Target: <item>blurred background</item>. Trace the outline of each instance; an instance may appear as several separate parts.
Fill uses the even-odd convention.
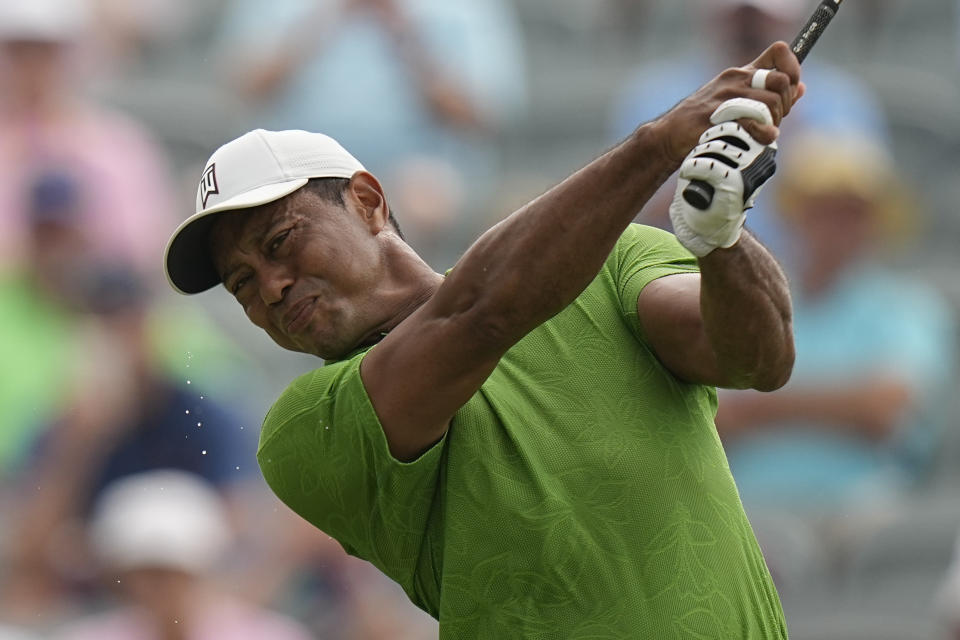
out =
[[[301,128],[333,134],[382,180],[408,240],[437,271],[448,268],[480,232],[670,107],[724,67],[745,64],[775,39],[790,40],[815,3],[809,0],[184,0],[0,0],[0,505],[0,639],[344,638],[349,640],[436,638],[436,625],[366,564],[347,557],[335,542],[300,522],[266,490],[253,457],[261,418],[292,378],[319,365],[316,359],[280,351],[250,324],[223,289],[189,299],[172,294],[162,277],[162,247],[174,226],[192,212],[200,170],[213,149],[251,128]],[[793,640],[960,639],[960,415],[956,318],[960,304],[960,109],[958,5],[951,0],[848,0],[804,67],[807,95],[782,127],[778,173],[748,217],[748,225],[782,260],[795,292],[797,366],[791,383],[776,393],[722,392],[717,422],[740,492],[779,588]],[[637,219],[666,227],[669,183]]]

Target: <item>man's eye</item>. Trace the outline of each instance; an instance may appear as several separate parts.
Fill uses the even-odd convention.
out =
[[[269,245],[268,250],[270,254],[275,253],[280,247],[288,236],[291,231],[287,230],[280,233],[272,239]]]
[[[242,277],[237,279],[234,284],[232,288],[232,292],[235,296],[239,293],[243,286],[245,286],[249,279],[249,277]]]

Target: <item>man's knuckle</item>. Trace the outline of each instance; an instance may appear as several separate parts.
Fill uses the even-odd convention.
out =
[[[790,78],[786,73],[779,71],[775,71],[768,75],[766,84],[767,88],[779,92],[785,90],[790,84]]]
[[[733,81],[741,79],[747,76],[748,72],[741,68],[732,67],[724,70],[720,75],[721,80],[729,81]]]

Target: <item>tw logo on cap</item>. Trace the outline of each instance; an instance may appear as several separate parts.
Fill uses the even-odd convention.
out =
[[[215,194],[219,194],[217,179],[215,169],[215,163],[211,163],[205,170],[200,181],[200,192],[202,207],[206,208],[209,196]]]

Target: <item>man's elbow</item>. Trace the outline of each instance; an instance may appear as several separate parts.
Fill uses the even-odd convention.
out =
[[[773,353],[759,353],[747,360],[741,360],[735,368],[727,368],[724,383],[717,385],[725,388],[739,390],[746,390],[751,389],[763,392],[771,392],[783,387],[789,380],[792,373],[795,357],[792,343],[788,346]]]
[[[754,379],[749,387],[762,392],[772,392],[782,387],[790,380],[795,360],[795,352],[791,341],[789,348],[784,349],[778,356],[756,368]]]

